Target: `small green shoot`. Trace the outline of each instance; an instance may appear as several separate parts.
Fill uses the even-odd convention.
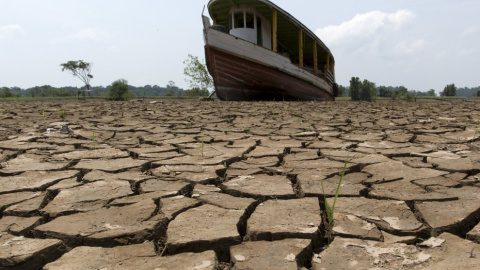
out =
[[[437,223],[439,219],[438,215],[435,220],[434,226],[432,228],[430,234],[430,236],[436,238],[437,236]]]
[[[61,119],[65,119],[65,111],[63,110],[59,110],[59,114]]]
[[[94,147],[95,150],[96,148],[96,144],[95,133],[96,132],[92,131],[92,140]]]
[[[473,144],[474,140],[475,140],[480,129],[480,123],[479,125],[475,131],[473,138],[472,136],[471,144]]]
[[[342,183],[343,179],[346,169],[347,162],[345,162],[340,178],[335,194],[333,204],[331,208],[329,206],[325,192],[323,184],[323,180],[321,183],[322,189],[322,191],[324,195],[324,200],[326,211],[328,224],[327,225],[327,234],[328,244],[330,244],[332,239],[333,224],[335,208],[338,197]]]
[[[245,134],[249,134],[250,132],[250,127],[246,126],[245,125],[244,130]]]

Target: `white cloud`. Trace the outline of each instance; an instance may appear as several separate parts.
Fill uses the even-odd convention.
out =
[[[461,56],[465,56],[473,54],[476,50],[474,49],[464,49],[459,52],[459,53]]]
[[[394,13],[387,13],[379,11],[373,11],[362,14],[358,14],[350,20],[342,23],[339,25],[333,25],[322,28],[316,30],[316,34],[328,45],[332,45],[361,38],[362,39],[371,37],[383,30],[398,30],[405,24],[414,18],[415,14],[411,11],[407,10],[399,10]]]
[[[435,60],[441,60],[447,58],[449,56],[448,52],[444,51],[437,53],[434,57]]]
[[[409,54],[421,49],[422,48],[424,47],[425,43],[426,43],[424,39],[419,39],[412,42],[403,41],[397,44],[395,47],[394,51],[399,54]]]
[[[85,28],[83,29],[82,29],[78,32],[74,34],[69,36],[68,38],[72,40],[91,40],[89,41],[96,40],[101,40],[108,39],[112,35],[96,28]]]
[[[13,24],[11,25],[0,26],[0,39],[9,39],[13,38],[16,34],[23,34],[24,32],[24,31],[21,26]]]
[[[68,36],[56,39],[51,42],[56,43],[61,42],[76,41],[102,41],[110,39],[113,35],[109,33],[103,31],[97,28],[83,28],[77,32]]]
[[[477,32],[480,31],[480,26],[478,25],[474,25],[476,26],[472,26],[466,29],[462,32],[461,36],[464,37],[468,36],[473,35]]]

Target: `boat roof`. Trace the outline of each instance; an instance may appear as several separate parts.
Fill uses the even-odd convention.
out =
[[[300,29],[326,51],[333,59],[333,56],[327,46],[320,40],[316,34],[315,34],[303,24],[290,14],[270,1],[266,0],[210,0],[208,4],[208,10],[211,18],[223,19],[228,21],[229,12],[232,7],[244,5],[252,6],[265,17],[271,20],[272,16],[272,9],[277,11],[277,14],[281,14],[283,16],[278,16],[278,31],[279,35],[289,35],[291,40],[295,40],[298,39],[298,32],[290,26],[293,25]],[[287,18],[282,21],[281,17]]]

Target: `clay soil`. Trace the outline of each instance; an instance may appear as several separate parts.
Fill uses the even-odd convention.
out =
[[[126,102],[53,100],[53,101],[0,102],[0,269],[426,269],[480,269],[480,103],[463,101],[375,102],[234,102],[183,100],[137,100]],[[327,209],[334,210],[334,220],[329,226]],[[334,197],[338,190],[338,198],[333,209]]]

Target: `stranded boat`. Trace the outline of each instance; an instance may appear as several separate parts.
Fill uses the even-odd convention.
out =
[[[208,70],[213,78],[217,97],[222,100],[236,101],[249,100],[334,100],[334,92],[336,87],[334,71],[334,59],[329,49],[316,35],[291,15],[268,0],[211,0],[208,4],[208,10],[213,22],[213,26],[209,18],[203,15],[206,62]]]

